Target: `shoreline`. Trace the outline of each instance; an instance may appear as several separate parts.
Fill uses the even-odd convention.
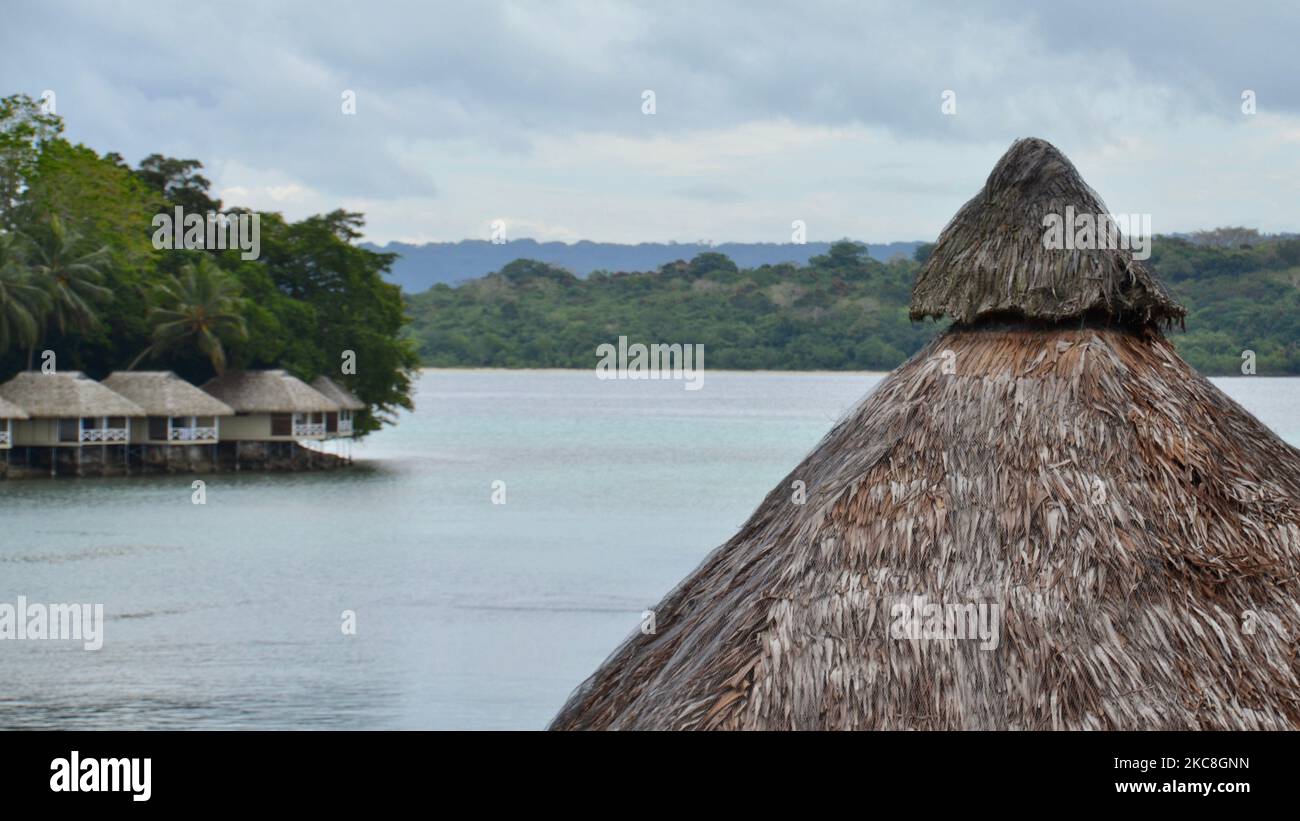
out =
[[[596,372],[594,364],[591,368],[529,367],[514,368],[510,367],[471,366],[461,367],[422,366],[417,369],[420,373],[433,373],[442,372],[457,373],[490,372],[494,373],[509,372],[532,373],[571,373]],[[826,370],[759,370],[715,369],[711,368],[704,371],[709,374],[746,375],[834,375],[851,376],[855,375],[878,376],[887,376],[890,371]],[[631,380],[635,381],[661,381],[659,380]]]
[[[595,366],[587,368],[536,367],[451,366],[419,366],[417,373],[559,373],[566,374],[570,373],[595,372]],[[709,368],[706,373],[716,375],[805,375],[832,376],[886,376],[893,371],[863,370],[784,370],[762,369],[746,370]],[[1300,379],[1300,374],[1276,374],[1202,373],[1208,379]],[[637,381],[657,381],[655,380],[633,380]]]

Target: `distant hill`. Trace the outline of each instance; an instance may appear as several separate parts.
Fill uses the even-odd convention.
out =
[[[841,243],[804,265],[738,267],[717,253],[706,253],[690,261],[641,272],[594,274],[582,279],[543,262],[513,261],[496,272],[453,288],[442,284],[406,297],[411,323],[406,329],[426,365],[445,367],[536,367],[595,368],[597,346],[624,336],[637,343],[702,343],[708,350],[708,367],[722,369],[837,370],[892,370],[933,337],[942,324],[909,321],[909,297],[921,262],[901,256],[885,263],[867,257],[852,243]],[[1156,236],[1149,264],[1188,310],[1185,333],[1175,328],[1172,337],[1181,355],[1205,374],[1240,374],[1249,354],[1259,374],[1300,375],[1300,239],[1266,238],[1248,246]]]
[[[401,254],[387,279],[398,284],[409,294],[421,292],[438,283],[454,284],[498,271],[515,259],[532,259],[567,269],[579,277],[585,277],[593,271],[625,272],[655,270],[667,263],[694,258],[699,253],[711,251],[725,254],[743,269],[787,262],[805,266],[811,257],[827,253],[831,242],[810,242],[802,245],[769,243],[726,243],[712,246],[702,243],[644,243],[633,245],[584,241],[572,244],[521,239],[501,244],[480,240],[464,240],[452,243],[429,243],[418,245],[394,242],[382,246],[363,242],[366,249]],[[886,244],[867,244],[870,257],[883,262],[898,256],[910,258],[920,242],[893,242]]]

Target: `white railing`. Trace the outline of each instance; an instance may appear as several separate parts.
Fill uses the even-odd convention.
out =
[[[11,433],[7,430],[0,430],[0,445],[7,445],[11,443]]]
[[[351,420],[338,420],[337,433],[341,435],[351,435],[353,428]]]
[[[293,435],[296,437],[323,436],[325,433],[325,423],[310,423],[306,424],[293,424]]]
[[[216,440],[218,437],[218,432],[216,427],[173,427],[170,431],[170,440],[175,441],[197,441]]]
[[[128,428],[101,428],[95,429],[81,429],[80,434],[80,442],[84,443],[91,442],[126,442],[128,438]]]

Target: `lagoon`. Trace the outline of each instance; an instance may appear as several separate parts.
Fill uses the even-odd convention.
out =
[[[359,464],[347,471],[295,474],[206,475],[206,505],[192,505],[189,475],[0,481],[0,601],[103,603],[105,616],[103,649],[86,652],[79,641],[0,641],[0,729],[543,728],[567,696],[641,620],[641,614],[741,525],[765,495],[882,376],[858,373],[708,372],[704,390],[686,391],[681,381],[601,381],[590,371],[432,370],[420,374],[415,411],[353,449]],[[1217,385],[1294,445],[1300,445],[1300,379],[1216,378]],[[356,635],[343,634],[344,611],[355,613]]]

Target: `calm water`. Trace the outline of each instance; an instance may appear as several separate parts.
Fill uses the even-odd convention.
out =
[[[686,392],[681,382],[600,382],[589,372],[433,371],[421,376],[416,411],[355,449],[359,467],[330,474],[209,475],[206,506],[191,504],[190,476],[0,482],[0,602],[101,602],[106,612],[104,648],[88,653],[76,642],[0,641],[0,728],[542,728],[572,690],[639,623],[640,615],[741,524],[765,494],[880,377],[869,374],[706,373],[704,390]],[[1300,380],[1253,378],[1216,380],[1220,386],[1293,444],[1300,444]],[[343,610],[356,611],[357,635],[341,634]],[[493,482],[505,481],[506,505],[492,504]]]

